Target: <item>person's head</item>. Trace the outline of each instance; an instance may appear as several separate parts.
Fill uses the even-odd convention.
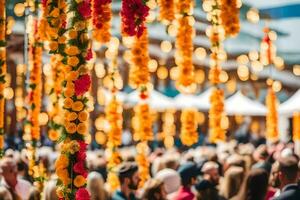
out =
[[[291,157],[284,158],[280,158],[279,163],[279,179],[281,184],[280,186],[282,189],[285,185],[289,184],[296,183],[298,178],[298,162],[296,158],[291,156]]]
[[[138,187],[140,180],[139,174],[138,171],[138,166],[133,162],[126,162],[120,165],[122,166],[119,167],[118,174],[119,180],[121,184],[121,188],[122,186],[131,190],[136,190]]]
[[[1,186],[0,187],[0,200],[13,200],[12,195],[10,193],[5,187]]]
[[[272,166],[271,172],[270,174],[269,183],[272,187],[277,188],[281,187],[280,186],[279,171],[279,163],[277,160]]]
[[[166,200],[167,196],[167,194],[165,190],[164,183],[161,181],[157,179],[149,179],[145,184],[143,193],[142,198],[144,200]]]
[[[167,193],[167,194],[171,194],[178,191],[179,187],[180,189],[181,180],[178,172],[172,169],[163,169],[156,174],[155,178],[164,182],[165,189]]]
[[[54,180],[51,180],[47,182],[44,188],[44,200],[58,200],[58,198],[56,192],[57,187],[56,186],[56,182],[58,181]]]
[[[39,191],[36,187],[32,187],[30,190],[30,192],[29,199],[27,200],[40,200],[41,198],[41,196]]]
[[[208,161],[210,162],[206,162],[203,166],[201,170],[203,174],[203,178],[206,180],[210,181],[213,185],[217,185],[219,184],[219,180],[220,174],[219,176],[218,166],[219,168],[218,164],[212,161]]]
[[[236,195],[239,191],[239,189],[242,184],[244,176],[244,172],[243,168],[234,166],[232,166],[225,172],[224,177],[223,183],[221,186],[221,191],[220,191],[223,197],[224,197],[227,199],[229,199]]]
[[[198,169],[196,164],[192,162],[187,162],[179,167],[178,172],[180,176],[181,180],[181,185],[184,187],[190,187],[195,184],[197,175],[198,175]]]
[[[251,200],[264,200],[267,192],[268,184],[268,174],[265,170],[261,169],[251,169],[245,179],[239,191],[238,195],[236,199]]]
[[[91,199],[97,200],[106,199],[108,198],[104,188],[104,182],[103,178],[101,174],[97,172],[90,172],[87,178],[87,188],[91,196]]]
[[[1,174],[5,181],[10,187],[14,188],[16,186],[17,182],[17,166],[15,160],[11,158],[6,157],[1,160],[0,165]]]
[[[255,161],[263,161],[267,160],[267,159],[269,155],[267,146],[264,144],[262,145],[260,145],[254,152],[254,157]]]

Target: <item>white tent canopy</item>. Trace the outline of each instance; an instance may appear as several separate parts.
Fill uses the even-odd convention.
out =
[[[294,112],[300,112],[300,88],[297,92],[286,101],[279,106],[279,113],[288,116],[292,116]]]
[[[251,99],[245,96],[239,91],[238,92],[229,98],[225,101],[225,110],[228,116],[229,115],[236,115],[255,116],[262,116],[266,115],[266,112],[267,110],[265,106],[259,102]]]
[[[124,102],[126,98],[127,94],[127,93],[119,91],[116,93],[116,97],[118,101]],[[112,97],[112,93],[108,90],[107,89],[103,89],[103,93],[107,102],[110,101]]]
[[[178,109],[182,109],[187,108],[196,107],[196,97],[195,95],[187,94],[180,94],[176,96],[174,100],[175,107]]]
[[[196,106],[199,110],[204,111],[208,111],[210,107],[210,97],[212,93],[213,88],[210,88],[206,90],[202,93],[195,97],[196,102]]]
[[[150,107],[156,110],[160,111],[168,109],[174,108],[174,104],[172,99],[155,90],[153,90],[149,92],[148,104],[149,102]],[[129,106],[132,106],[136,104],[140,101],[139,93],[140,92],[136,90],[127,95],[126,102]]]

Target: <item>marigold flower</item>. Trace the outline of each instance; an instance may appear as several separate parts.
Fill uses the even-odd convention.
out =
[[[88,113],[85,111],[83,111],[78,114],[78,119],[82,122],[83,122],[87,121],[88,117]]]
[[[86,183],[86,179],[81,175],[77,175],[74,180],[73,182],[76,187],[79,188],[85,185]]]
[[[68,57],[67,61],[68,65],[73,66],[73,67],[78,65],[79,61],[79,59],[75,56],[70,56],[72,57]]]
[[[51,141],[55,141],[58,140],[59,136],[60,136],[58,132],[58,131],[51,129],[50,129],[48,133],[48,136]]]
[[[68,34],[70,39],[76,39],[78,35],[78,32],[76,30],[72,29],[68,32],[70,33]]]
[[[72,110],[75,111],[79,112],[80,111],[84,108],[84,106],[82,102],[80,101],[76,101],[72,106]]]
[[[64,107],[68,109],[72,107],[73,103],[73,100],[70,98],[66,98],[64,101]]]
[[[69,164],[69,160],[67,156],[65,154],[61,154],[58,158],[55,163],[55,167],[56,169],[60,169],[67,168]]]
[[[80,134],[85,135],[87,132],[87,125],[84,123],[79,123],[77,126],[77,132]]]
[[[76,124],[71,122],[72,123],[67,123],[66,121],[65,125],[66,131],[70,134],[74,134],[75,133],[77,129],[76,128]]]
[[[69,46],[71,47],[67,47],[65,50],[65,53],[69,55],[70,56],[74,56],[79,54],[80,52],[78,48],[79,47],[73,46]]]
[[[53,41],[49,43],[49,47],[51,51],[56,51],[58,48],[58,43],[54,41]]]

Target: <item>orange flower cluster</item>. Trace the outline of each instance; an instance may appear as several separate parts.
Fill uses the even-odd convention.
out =
[[[120,185],[118,177],[115,169],[122,161],[121,156],[117,151],[113,151],[108,162],[107,168],[108,172],[107,181],[109,183],[110,187],[110,191],[115,191],[119,186]]]
[[[265,33],[264,37],[261,42],[260,49],[260,61],[263,65],[267,65],[272,64],[276,56],[276,48],[274,44],[273,46],[273,40],[271,40],[275,38],[270,37],[269,32],[270,34],[270,29],[268,28],[264,28],[264,33]]]
[[[210,99],[211,107],[209,111],[209,141],[213,143],[215,143],[219,141],[225,141],[226,138],[225,131],[221,126],[221,121],[224,110],[224,95],[222,90],[221,89],[217,89],[215,88],[212,92]]]
[[[293,116],[293,138],[294,142],[297,141],[299,141],[300,139],[300,114],[299,112],[295,112]]]
[[[277,101],[276,95],[273,89],[270,87],[268,91],[268,93],[266,97],[266,105],[268,110],[266,118],[266,139],[273,142],[278,140],[278,125],[277,127],[278,122]]]
[[[42,40],[46,40],[50,41],[50,45],[53,46],[57,46],[57,48],[55,49],[51,49],[52,52],[56,52],[58,50],[58,46],[63,43],[65,43],[66,39],[63,35],[64,31],[66,27],[66,21],[67,17],[66,12],[67,5],[66,0],[44,0],[44,2],[42,6],[42,11],[43,11],[41,20],[39,26],[41,37]]]
[[[134,130],[134,134],[133,137],[135,141],[149,141],[153,139],[152,124],[152,118],[150,108],[148,104],[139,104],[135,106],[134,110],[135,114],[132,120],[132,125]]]
[[[217,66],[211,66],[211,68],[209,72],[209,79],[212,84],[215,85],[219,84],[220,82],[221,67],[216,65]],[[213,52],[211,55],[211,59],[214,60],[214,58],[215,54]]]
[[[148,148],[147,142],[141,142],[136,146],[137,152],[137,154],[135,159],[139,167],[139,173],[140,181],[139,186],[140,188],[144,186],[145,182],[150,178],[150,174],[149,169],[150,164],[148,160],[147,153],[146,151]]]
[[[193,10],[194,5],[194,1],[192,0],[178,0],[176,3],[176,12],[183,15],[191,15],[191,13]]]
[[[171,23],[175,18],[175,5],[174,0],[158,0],[158,4],[160,9],[159,16],[159,20],[160,20],[167,23]]]
[[[176,52],[177,50],[176,63],[179,68],[179,76],[176,84],[178,89],[180,86],[187,87],[191,86],[194,82],[195,80],[194,73],[194,68],[192,59],[193,53],[193,43],[192,39],[193,29],[189,22],[189,16],[185,16],[178,19],[178,31],[176,39]]]
[[[240,29],[239,18],[239,9],[237,4],[237,0],[221,0],[220,3],[220,12],[221,10],[220,16],[223,28],[225,29],[225,34],[228,36],[235,36],[239,33]]]
[[[145,29],[140,37],[134,36],[134,41],[135,39],[131,52],[130,70],[129,77],[129,83],[131,86],[135,88],[141,86],[141,85],[145,85],[149,82],[150,78],[150,74],[148,68],[149,55],[148,50],[148,36],[147,29]]]
[[[122,126],[123,120],[122,115],[122,111],[123,111],[121,103],[118,101],[117,101],[116,97],[113,97],[109,104],[107,106],[105,110],[106,116],[106,118],[110,125],[110,127],[107,133],[108,137],[107,146],[110,148],[116,147],[120,145],[121,145]]]
[[[197,122],[197,110],[195,109],[185,109],[182,111],[181,118],[181,129],[180,138],[183,144],[189,146],[190,146],[198,142],[198,138],[197,127],[198,123]]]
[[[6,67],[6,23],[5,25],[6,19],[6,14],[5,9],[6,11],[6,5],[5,0],[0,0],[0,156],[1,158],[3,154],[4,142],[4,107],[5,103],[4,94],[5,83]]]
[[[42,162],[40,162],[39,165],[34,166],[33,169],[33,177],[36,181],[35,180],[34,184],[40,192],[42,192],[44,187],[43,181],[44,182],[47,178],[47,176],[45,168]]]
[[[107,1],[103,3],[103,1],[95,0],[92,1],[93,7],[92,11],[93,19],[93,37],[97,42],[104,43],[109,42],[111,35],[110,30],[112,14],[111,9],[111,1]]]

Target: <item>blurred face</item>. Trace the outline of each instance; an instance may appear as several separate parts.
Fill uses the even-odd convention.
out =
[[[6,162],[2,167],[2,174],[1,174],[3,177],[5,181],[10,187],[14,188],[16,186],[17,182],[17,169],[16,165],[12,162]]]
[[[272,186],[273,187],[277,188],[280,187],[280,182],[279,175],[278,171],[275,171],[275,170],[271,172],[270,178],[270,182]]]
[[[213,184],[218,185],[219,183],[219,173],[217,169],[212,169],[208,171],[209,178],[210,180]]]
[[[164,184],[162,184],[160,188],[160,194],[156,195],[158,196],[158,199],[163,200],[167,199],[167,195]]]
[[[135,173],[134,173],[132,177],[130,179],[128,186],[131,190],[135,190],[138,189],[139,181],[140,183],[139,173],[137,172]]]

